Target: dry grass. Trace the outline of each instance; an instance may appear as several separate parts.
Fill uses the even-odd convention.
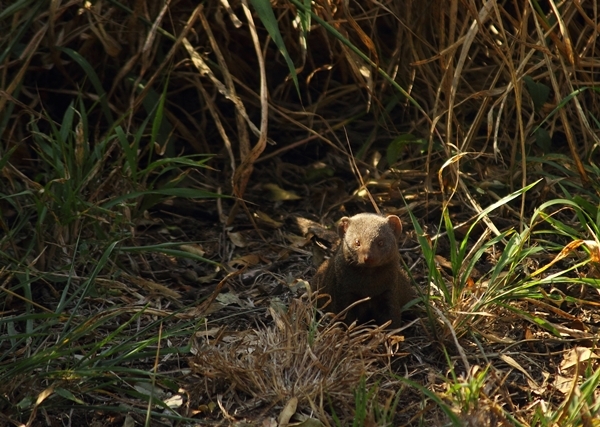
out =
[[[597,1],[529,2],[486,0],[350,2],[319,0],[312,3],[311,27],[297,0],[270,2],[284,45],[297,70],[297,88],[285,58],[251,2],[188,2],[17,0],[0,6],[0,67],[0,301],[2,305],[0,373],[2,422],[34,425],[44,414],[58,424],[64,408],[75,409],[74,420],[86,424],[116,413],[113,424],[162,420],[230,422],[255,415],[265,419],[286,413],[297,397],[297,412],[330,424],[349,425],[355,416],[368,425],[590,425],[599,408],[596,387],[600,382],[596,350],[599,245],[598,86]],[[343,213],[376,210],[399,214],[408,227],[402,253],[424,298],[420,319],[407,329],[400,356],[391,357],[389,339],[382,330],[316,322],[294,281],[311,278],[311,240],[324,240],[318,227],[301,234],[288,224],[290,217],[305,217],[330,226]],[[161,412],[133,384],[144,381],[178,396],[184,386],[191,403],[176,414]],[[196,335],[190,383],[171,354],[187,355],[186,336]],[[274,309],[258,320],[278,298],[290,304],[287,314]],[[127,407],[99,409],[108,395]],[[189,154],[214,154],[207,168]],[[197,408],[217,402],[221,409],[211,413]],[[119,322],[102,311],[114,305]],[[123,368],[106,386],[105,374]],[[15,389],[13,381],[30,386],[30,392]],[[214,202],[215,193],[238,196]],[[180,318],[192,319],[181,334]]]
[[[342,413],[345,425],[353,416],[352,405],[356,388],[362,379],[369,388],[380,383],[379,393],[393,395],[401,386],[400,381],[389,379],[390,371],[389,363],[394,354],[390,344],[401,337],[391,336],[380,328],[361,326],[348,329],[337,323],[321,325],[314,320],[315,311],[312,305],[300,300],[292,300],[286,313],[271,309],[270,313],[274,318],[274,324],[237,332],[220,331],[216,339],[201,339],[190,362],[193,373],[198,375],[205,387],[201,401],[208,400],[217,393],[227,394],[228,404],[221,408],[225,415],[235,411],[239,416],[248,413],[246,409],[265,406],[280,408],[293,398],[298,399],[298,410],[306,415],[313,411],[323,420],[333,406],[340,417]]]

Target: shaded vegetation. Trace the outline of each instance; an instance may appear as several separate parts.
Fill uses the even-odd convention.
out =
[[[596,340],[600,251],[597,65],[597,1],[438,1],[404,2],[278,1],[186,2],[18,0],[0,5],[0,189],[0,421],[8,425],[163,425],[262,424],[339,425],[592,426],[600,405]],[[307,285],[326,246],[336,244],[329,227],[341,216],[365,211],[399,214],[406,226],[400,252],[421,297],[402,330],[390,331],[371,325],[342,325],[339,318],[318,315]]]

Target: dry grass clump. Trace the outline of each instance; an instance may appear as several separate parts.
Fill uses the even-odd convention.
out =
[[[282,50],[252,1],[215,2],[111,0],[61,2],[16,0],[0,3],[0,90],[0,295],[1,319],[0,383],[11,384],[28,377],[46,385],[45,373],[63,370],[67,359],[81,373],[77,385],[62,383],[61,396],[78,395],[69,405],[105,403],[104,396],[128,396],[129,387],[156,357],[188,351],[161,345],[174,336],[185,343],[196,323],[184,329],[169,316],[147,323],[146,335],[95,317],[83,307],[144,305],[145,315],[175,304],[194,304],[209,293],[224,271],[185,262],[205,263],[205,259],[241,270],[232,260],[251,257],[254,270],[292,276],[290,264],[300,259],[297,278],[310,280],[305,243],[293,243],[283,219],[296,215],[331,224],[343,214],[379,209],[407,218],[410,212],[419,246],[405,247],[405,259],[428,298],[426,326],[402,345],[413,356],[406,362],[412,387],[421,387],[403,413],[415,423],[427,424],[434,407],[465,414],[468,425],[491,425],[514,413],[523,425],[588,425],[588,413],[599,413],[597,343],[599,201],[598,134],[598,0],[557,2],[484,0],[366,1],[314,0],[306,12],[300,0],[268,2],[298,77],[296,88]],[[275,325],[212,337],[196,349],[192,370],[203,377],[191,399],[219,400],[223,416],[246,401],[268,408],[298,399],[301,411],[311,409],[324,419],[350,417],[360,407],[355,389],[373,397],[401,395],[399,384],[389,368],[390,338],[379,328],[350,328],[317,322],[308,306],[295,300],[286,314],[271,310]],[[44,390],[22,387],[0,402],[0,414],[12,413],[16,424],[36,417],[34,403]],[[260,289],[254,281],[240,282],[253,308],[268,304],[276,286],[286,290],[284,279]],[[485,419],[488,376],[494,373],[506,387],[492,417]],[[69,412],[46,399],[47,423],[68,423],[56,417]],[[213,191],[250,201],[243,216],[231,199],[212,202]],[[117,367],[131,369],[113,385],[95,386]],[[67,421],[91,426],[88,407],[78,407],[82,418]],[[263,227],[261,235],[277,250],[260,248],[255,227]],[[214,153],[208,169],[196,155]],[[564,382],[564,371],[586,361],[586,369],[575,368]],[[469,367],[490,367],[477,377]],[[169,373],[182,371],[172,358]],[[190,198],[189,206],[168,204]],[[114,285],[105,294],[100,281]],[[574,345],[590,348],[571,354]],[[224,329],[225,317],[212,321]]]
[[[19,143],[28,139],[27,126],[31,119],[60,122],[70,103],[86,106],[95,138],[117,123],[134,133],[153,112],[161,93],[165,94],[164,118],[154,143],[143,138],[140,153],[145,156],[156,142],[161,153],[222,153],[216,168],[226,173],[224,192],[243,194],[255,163],[270,160],[300,146],[308,147],[303,163],[323,155],[325,147],[346,162],[347,138],[357,157],[364,159],[374,149],[389,156],[378,167],[383,170],[400,161],[403,182],[415,175],[415,191],[437,186],[438,179],[446,197],[459,197],[473,213],[480,210],[470,187],[478,182],[492,201],[507,183],[511,189],[525,185],[531,172],[520,159],[553,150],[570,155],[560,160],[571,165],[567,173],[588,182],[593,180],[582,161],[598,144],[593,114],[598,102],[594,95],[596,59],[595,2],[566,2],[559,7],[544,3],[538,8],[527,2],[473,1],[348,2],[325,0],[312,2],[312,26],[304,32],[295,24],[300,14],[299,2],[275,2],[273,11],[286,48],[297,70],[300,100],[287,64],[257,15],[247,15],[241,2],[234,2],[228,11],[217,1],[197,5],[184,1],[161,4],[129,1],[68,2],[49,9],[20,7],[5,17],[5,27],[15,35],[2,67],[7,85],[0,99],[0,116],[13,119],[0,124],[0,132],[9,147],[20,146],[10,162],[33,158],[30,149]],[[403,90],[409,92],[415,104],[405,101]],[[256,26],[257,44],[252,45],[252,30]]]
[[[354,393],[361,382],[368,388],[377,383],[390,368],[386,364],[392,351],[389,345],[391,338],[382,328],[364,326],[347,328],[339,323],[325,324],[315,321],[315,309],[304,301],[295,299],[286,313],[270,309],[275,321],[273,325],[221,336],[211,342],[207,341],[197,348],[197,354],[190,361],[192,371],[202,377],[202,382],[206,381],[205,396],[213,401],[219,393],[236,391],[237,399],[231,399],[227,412],[235,410],[240,415],[240,402],[245,401],[244,407],[283,405],[292,398],[298,398],[299,408],[311,409],[321,416],[330,411],[332,404],[336,411],[341,407],[344,413],[349,413],[354,404]],[[398,382],[387,378],[384,388],[388,391],[398,389]],[[255,404],[246,404],[249,398]]]

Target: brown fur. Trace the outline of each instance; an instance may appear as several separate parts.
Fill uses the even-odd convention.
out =
[[[352,303],[369,296],[369,301],[361,303],[349,311],[345,321],[350,322],[357,320],[362,323],[372,320],[379,324],[392,320],[391,327],[396,328],[401,325],[401,308],[414,297],[414,290],[406,273],[400,265],[400,257],[397,247],[397,240],[403,230],[400,220],[395,214],[385,217],[375,214],[364,213],[349,217],[343,217],[338,224],[338,231],[341,241],[336,253],[319,267],[312,281],[312,289],[331,295],[331,305],[326,308],[337,313],[343,310]]]

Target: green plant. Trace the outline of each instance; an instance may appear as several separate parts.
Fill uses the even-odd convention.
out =
[[[400,398],[404,390],[402,387],[392,395],[387,398],[383,404],[381,404],[378,383],[368,388],[367,387],[364,375],[354,391],[354,399],[355,397],[354,407],[355,413],[353,423],[353,427],[360,427],[366,425],[375,425],[383,427],[394,425],[394,419]]]
[[[90,111],[81,97],[67,106],[60,124],[50,118],[31,120],[29,129],[37,167],[21,170],[12,165],[15,148],[3,152],[0,164],[12,178],[0,185],[0,201],[4,208],[15,212],[9,224],[2,223],[6,233],[0,237],[0,275],[5,285],[0,292],[0,300],[7,315],[0,318],[0,335],[5,336],[0,353],[1,411],[19,418],[34,417],[40,406],[75,407],[84,410],[95,410],[91,401],[103,395],[118,394],[148,402],[148,412],[137,408],[128,409],[148,417],[162,416],[182,420],[164,401],[169,393],[176,393],[178,388],[172,377],[160,374],[159,365],[189,352],[189,338],[204,320],[181,321],[174,319],[174,312],[153,308],[149,302],[140,307],[123,296],[128,288],[119,281],[125,274],[120,257],[125,253],[132,259],[142,253],[157,253],[215,263],[181,248],[182,242],[127,246],[134,236],[132,230],[138,218],[158,203],[170,197],[211,198],[220,196],[203,189],[191,188],[185,178],[193,171],[207,168],[208,155],[165,157],[153,149],[162,122],[164,98],[132,136],[121,127],[122,118],[95,140],[89,123]],[[115,406],[115,412],[128,412]],[[155,407],[170,413],[157,413]]]
[[[446,326],[451,327],[455,336],[459,338],[477,326],[483,311],[507,301],[514,297],[514,293],[523,289],[524,277],[520,270],[520,265],[528,258],[543,250],[538,247],[525,247],[530,232],[528,228],[519,234],[511,230],[500,232],[488,241],[486,232],[473,245],[471,239],[473,231],[477,225],[485,220],[490,213],[525,193],[537,184],[536,182],[505,197],[483,210],[474,219],[460,242],[456,237],[454,225],[451,220],[447,209],[443,209],[443,217],[446,234],[448,239],[452,282],[449,284],[437,267],[436,254],[437,241],[433,246],[423,233],[420,225],[411,212],[411,217],[428,269],[428,283],[434,287],[433,298],[441,303],[441,310],[435,310],[430,303],[432,293],[429,288],[421,295],[434,332],[440,314],[449,320]],[[497,261],[490,270],[474,280],[472,272],[487,252],[498,251],[499,244],[502,248]]]

